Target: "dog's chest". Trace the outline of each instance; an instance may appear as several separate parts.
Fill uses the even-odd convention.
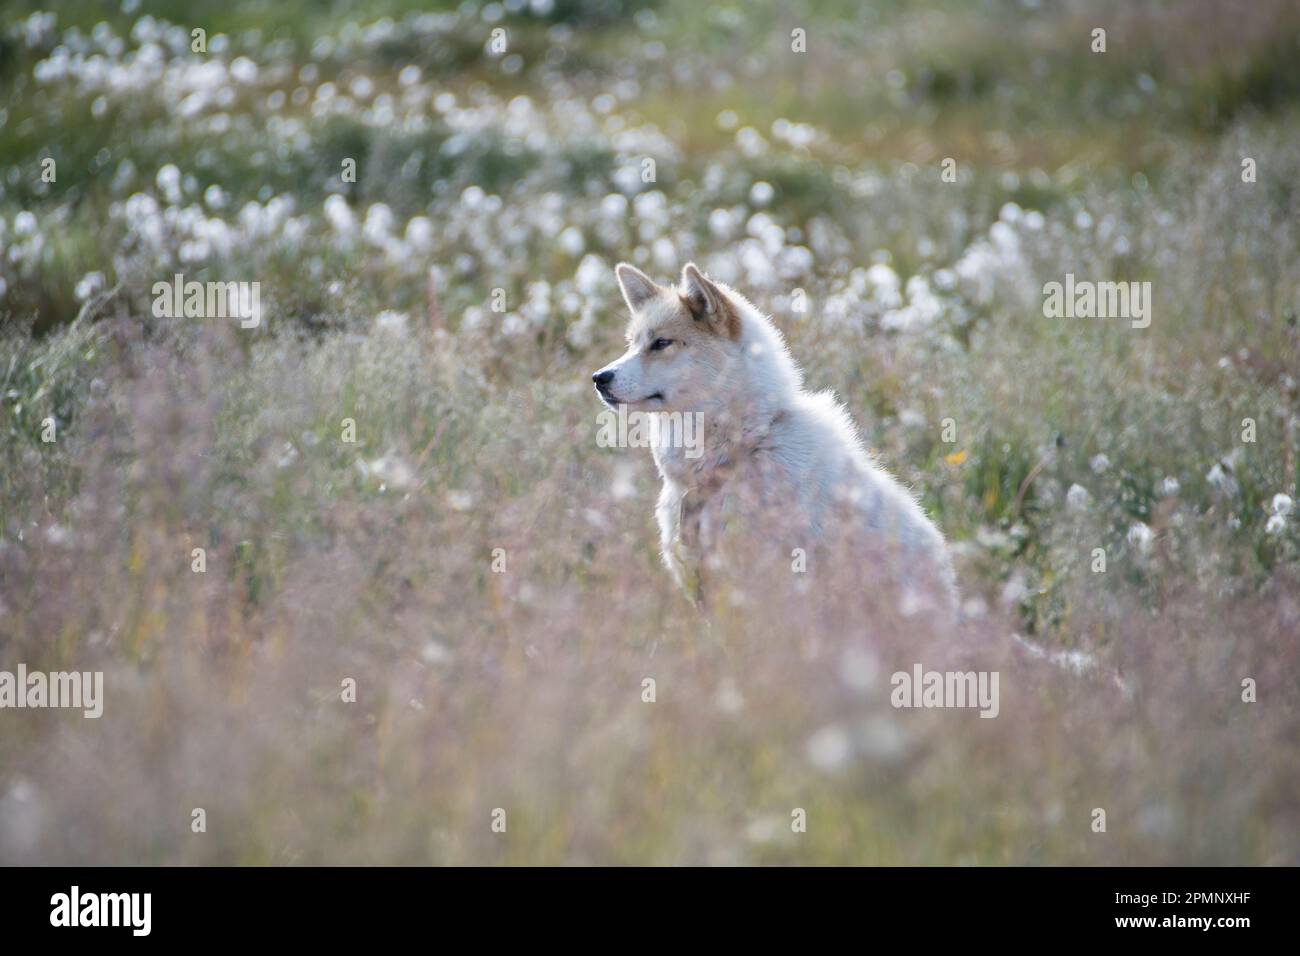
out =
[[[666,557],[678,564],[681,576],[687,579],[698,578],[704,559],[717,548],[728,524],[730,514],[739,500],[749,497],[741,493],[752,469],[732,466],[729,462],[726,467],[716,468],[688,473],[689,483],[679,482],[667,473],[658,511],[662,540]]]

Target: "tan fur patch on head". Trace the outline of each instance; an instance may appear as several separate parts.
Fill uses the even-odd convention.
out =
[[[687,341],[710,338],[739,339],[742,329],[741,308],[728,288],[705,277],[691,262],[684,268],[681,284],[675,288],[655,284],[634,267],[621,263],[618,268],[619,280],[633,314],[625,336],[630,345],[646,347],[658,337]]]
[[[741,321],[737,306],[731,299],[726,289],[703,274],[694,263],[688,263],[684,266],[678,294],[686,307],[696,319],[708,323],[718,335],[731,339],[738,339],[741,329]]]
[[[628,343],[646,347],[657,338],[684,341],[701,341],[718,337],[737,339],[740,333],[740,317],[733,304],[723,301],[712,315],[697,315],[692,311],[688,297],[683,293],[674,290],[675,294],[665,295],[658,300],[647,304],[632,316],[626,335]]]
[[[714,313],[697,316],[692,312],[690,295],[683,293],[678,293],[686,311],[694,316],[695,320],[710,327],[713,332],[733,340],[738,339],[741,331],[741,321],[739,313],[734,304],[722,289],[718,289],[719,294],[714,303]]]

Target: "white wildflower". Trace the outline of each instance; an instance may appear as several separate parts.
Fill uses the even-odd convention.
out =
[[[1090,493],[1081,485],[1074,483],[1069,488],[1066,495],[1066,504],[1068,509],[1074,511],[1081,511],[1086,510],[1091,499]]]
[[[1154,535],[1149,526],[1142,522],[1135,522],[1130,527],[1127,533],[1127,542],[1141,554],[1149,553],[1153,541]]]

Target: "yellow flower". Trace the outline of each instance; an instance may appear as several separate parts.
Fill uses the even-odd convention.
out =
[[[945,462],[949,465],[955,467],[959,466],[964,463],[967,457],[967,453],[964,449],[950,454],[945,457]]]

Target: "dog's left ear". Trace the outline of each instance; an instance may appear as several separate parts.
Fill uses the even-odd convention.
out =
[[[739,333],[739,320],[732,305],[723,291],[700,272],[694,263],[687,263],[682,272],[683,298],[695,318],[705,321],[716,331],[734,339]]]
[[[647,302],[655,298],[661,293],[662,289],[641,271],[626,263],[619,263],[616,267],[616,276],[628,307],[635,313]]]

